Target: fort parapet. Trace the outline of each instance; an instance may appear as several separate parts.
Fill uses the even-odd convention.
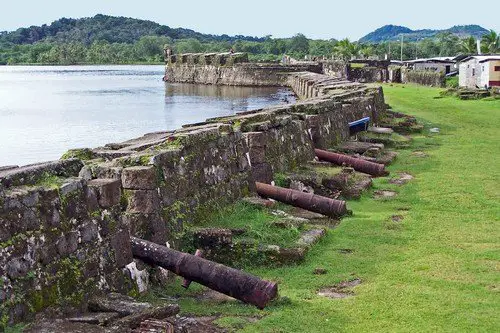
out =
[[[13,167],[0,170],[0,317],[9,322],[29,319],[33,313],[51,306],[57,306],[66,310],[82,307],[89,295],[106,291],[143,292],[150,274],[161,274],[136,266],[132,258],[129,239],[131,235],[165,245],[176,247],[176,236],[188,225],[196,224],[198,217],[250,194],[256,181],[270,183],[276,173],[290,171],[314,159],[314,148],[329,148],[349,137],[348,122],[368,116],[375,120],[386,109],[381,89],[302,69],[316,69],[315,65],[300,65],[287,72],[284,66],[251,64],[240,54],[220,56],[210,55],[183,55],[169,61],[167,69],[179,68],[176,81],[201,83],[259,85],[283,85],[291,87],[300,98],[300,102],[239,113],[233,116],[210,119],[202,123],[186,125],[178,130],[151,133],[135,139],[91,149],[70,150],[61,160],[23,167]],[[184,66],[189,68],[190,74],[182,74]]]
[[[285,74],[295,72],[301,72],[305,71],[309,72],[322,73],[322,68],[320,64],[313,62],[290,65],[286,65],[275,63],[249,63],[247,53],[212,53],[210,54],[183,54],[166,56],[166,70],[165,81],[169,82],[239,86],[283,86],[287,85]]]

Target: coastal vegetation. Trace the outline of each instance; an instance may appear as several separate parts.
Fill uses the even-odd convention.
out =
[[[18,29],[12,32],[0,32],[0,64],[55,64],[60,65],[83,64],[108,64],[159,63],[163,62],[163,48],[166,44],[178,53],[226,52],[232,49],[236,52],[248,52],[251,61],[279,61],[284,53],[300,60],[306,56],[315,57],[334,57],[338,59],[349,59],[353,57],[378,57],[383,59],[387,53],[394,59],[401,58],[401,45],[396,37],[402,33],[409,34],[408,42],[403,43],[403,59],[413,59],[417,57],[449,56],[476,53],[475,38],[481,37],[482,51],[490,53],[498,52],[500,45],[497,33],[477,26],[456,27],[442,31],[435,31],[424,38],[413,39],[410,31],[398,29],[384,29],[375,36],[369,34],[370,38],[362,38],[359,43],[345,39],[338,41],[334,39],[324,40],[310,39],[299,33],[289,38],[274,38],[270,35],[263,37],[217,35],[205,34],[182,28],[172,28],[150,21],[102,15],[97,15],[91,18],[75,19],[63,18],[51,24]]]

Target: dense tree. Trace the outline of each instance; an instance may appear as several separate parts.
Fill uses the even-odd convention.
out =
[[[309,41],[306,36],[300,33],[298,33],[290,40],[289,51],[290,53],[302,56],[309,54]]]
[[[441,56],[454,56],[460,54],[476,54],[476,46],[474,38],[459,39],[453,30],[438,34],[434,37],[411,41],[405,37],[403,44],[393,39],[377,43],[366,43],[352,42],[347,39],[339,41],[333,40],[311,40],[299,33],[291,38],[273,38],[269,35],[261,38],[256,37],[201,34],[188,29],[179,28],[175,29],[149,21],[102,15],[97,15],[92,18],[76,19],[62,18],[49,25],[35,26],[19,29],[13,32],[0,32],[0,64],[14,64],[27,63],[54,64],[161,63],[163,59],[163,45],[169,45],[174,52],[185,53],[214,52],[228,52],[231,48],[238,52],[247,52],[251,61],[279,61],[285,54],[300,60],[307,55],[315,57],[333,57],[346,61],[356,57],[370,58],[375,56],[383,60],[387,54],[392,59],[400,59],[402,53],[403,60]],[[483,36],[481,45],[484,53],[499,53],[499,38],[497,32],[491,31]]]
[[[439,48],[439,56],[451,56],[456,54],[460,52],[459,43],[459,38],[455,35],[449,32],[444,32],[446,33],[441,33],[437,35],[437,41]]]
[[[346,39],[340,40],[336,45],[334,49],[334,54],[340,59],[345,62],[347,62],[358,55],[359,51],[358,45],[355,43],[350,42],[350,41],[347,37]]]
[[[174,51],[178,53],[199,53],[203,51],[203,48],[201,43],[197,39],[191,38],[190,39],[182,40],[175,43],[175,47]]]
[[[483,52],[488,53],[495,53],[500,52],[500,37],[495,31],[491,30],[488,34],[483,35],[481,41],[482,45],[481,47]]]
[[[465,54],[476,54],[477,52],[477,44],[475,39],[473,38],[475,37],[470,36],[470,37],[462,39],[460,42],[460,48],[462,53]]]

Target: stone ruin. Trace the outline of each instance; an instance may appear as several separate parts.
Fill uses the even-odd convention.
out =
[[[276,173],[291,172],[315,159],[314,148],[329,148],[349,139],[349,122],[368,116],[375,122],[386,112],[382,89],[318,73],[317,67],[309,65],[296,66],[283,71],[283,65],[248,64],[240,54],[210,55],[184,55],[169,59],[166,73],[169,81],[194,82],[228,84],[282,85],[291,87],[300,99],[297,103],[238,113],[234,116],[214,118],[201,123],[186,125],[177,130],[151,133],[135,139],[91,149],[69,150],[61,160],[20,167],[5,167],[0,170],[0,318],[4,325],[33,318],[33,314],[50,307],[57,307],[71,314],[85,309],[90,295],[109,292],[136,294],[145,290],[152,274],[165,274],[160,270],[142,270],[135,264],[130,247],[130,237],[134,236],[164,245],[177,246],[174,235],[182,231],[184,226],[196,223],[197,218],[221,206],[252,194],[256,181],[270,183]],[[174,74],[172,63],[185,68]],[[198,71],[199,64],[210,68],[203,72]],[[226,66],[205,65],[225,62]]]

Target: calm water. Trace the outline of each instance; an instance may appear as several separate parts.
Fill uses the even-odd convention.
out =
[[[283,88],[261,88],[223,87],[177,84],[165,84],[161,79],[164,73],[164,66],[124,66],[16,67],[0,66],[0,165],[20,165],[57,159],[69,148],[96,147],[112,142],[118,142],[140,136],[148,132],[175,129],[186,123],[199,122],[211,117],[227,115],[293,100],[289,91]]]

